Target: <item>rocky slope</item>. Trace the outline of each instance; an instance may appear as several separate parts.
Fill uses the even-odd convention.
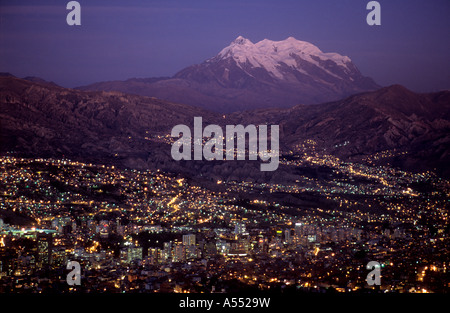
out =
[[[178,104],[147,97],[131,95],[115,92],[87,92],[59,87],[47,83],[33,82],[13,77],[0,77],[0,154],[12,151],[21,155],[37,157],[65,157],[87,161],[114,164],[138,169],[150,168],[218,179],[246,179],[268,182],[274,180],[293,180],[290,170],[281,166],[276,172],[260,172],[260,161],[190,161],[176,162],[171,157],[171,129],[178,124],[192,125],[194,116],[202,116],[204,126],[211,124],[227,125],[280,124],[280,146],[284,154],[294,150],[307,140],[313,140],[321,153],[336,155],[344,160],[349,160],[372,164],[388,164],[415,171],[436,170],[439,175],[450,176],[448,165],[450,161],[450,91],[428,94],[417,94],[397,85],[359,94],[337,101],[314,105],[300,105],[287,109],[264,109],[234,113],[226,116],[191,106]]]

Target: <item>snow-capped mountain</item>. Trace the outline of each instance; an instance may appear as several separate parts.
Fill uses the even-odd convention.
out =
[[[253,68],[263,68],[275,77],[282,80],[290,78],[286,72],[286,65],[289,69],[293,69],[304,74],[308,74],[308,70],[307,66],[302,66],[302,62],[308,62],[333,76],[343,78],[326,67],[322,61],[329,60],[339,66],[344,73],[349,74],[353,69],[349,67],[351,60],[346,56],[342,56],[336,53],[324,53],[317,47],[307,42],[296,40],[293,36],[281,41],[274,41],[265,39],[255,44],[240,35],[231,45],[223,49],[218,55],[218,59],[233,58],[239,67],[244,70],[243,66],[248,62]]]
[[[94,84],[80,89],[109,90],[116,90],[157,97],[167,100],[200,106],[211,110],[227,112],[249,109],[269,107],[288,107],[298,104],[311,104],[337,100],[349,95],[379,88],[373,80],[363,76],[349,58],[336,53],[325,53],[313,44],[290,37],[281,41],[264,40],[254,43],[240,35],[215,56],[200,64],[187,67],[170,78],[154,79],[133,79],[123,82],[111,82]]]

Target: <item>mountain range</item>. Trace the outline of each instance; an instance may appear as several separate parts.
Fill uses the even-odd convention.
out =
[[[89,90],[116,91],[146,96],[151,96],[174,102],[198,106],[213,111],[226,113],[259,108],[287,108],[299,104],[312,104],[338,100],[353,94],[380,88],[372,79],[362,75],[349,57],[334,53],[325,53],[313,44],[290,37],[281,41],[264,40],[254,43],[240,35],[215,56],[199,64],[190,66],[178,72],[172,77],[148,78],[134,78],[124,81],[112,81],[95,83],[77,88],[85,91]]]
[[[450,91],[426,94],[418,94],[398,85],[383,88],[350,96],[341,100],[311,105],[300,104],[290,108],[276,108],[237,112],[227,115],[184,104],[179,104],[155,98],[109,91],[85,91],[63,88],[38,79],[29,80],[0,75],[0,154],[11,152],[20,155],[34,157],[65,157],[78,160],[141,169],[149,168],[217,179],[251,180],[264,182],[277,181],[295,181],[295,172],[281,164],[276,172],[259,172],[259,161],[248,161],[244,167],[242,161],[174,161],[171,157],[171,129],[178,124],[185,124],[192,127],[194,116],[202,116],[204,124],[232,125],[241,124],[280,124],[280,146],[282,154],[287,155],[309,139],[317,143],[314,148],[328,154],[338,156],[341,160],[394,166],[414,171],[434,170],[439,176],[450,176],[448,165],[450,161]]]

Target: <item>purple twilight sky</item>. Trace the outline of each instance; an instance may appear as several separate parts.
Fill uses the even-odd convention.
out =
[[[254,42],[264,39],[281,40],[290,36],[316,44],[323,52],[336,52],[349,56],[364,75],[372,77],[379,85],[401,84],[415,91],[424,92],[450,89],[450,0],[421,1],[379,0],[381,7],[381,26],[369,26],[366,22],[368,0],[316,0],[312,1],[290,0],[265,1],[261,0],[181,0],[117,1],[79,0],[81,7],[81,26],[69,26],[66,22],[66,4],[70,1],[16,1],[0,0],[0,72],[9,72],[19,77],[38,76],[66,87],[74,87],[104,80],[123,80],[134,77],[170,76],[187,66],[201,62],[215,55],[240,34]]]

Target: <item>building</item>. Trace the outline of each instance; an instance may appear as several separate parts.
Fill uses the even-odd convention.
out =
[[[294,228],[296,236],[301,237],[303,234],[304,236],[304,224],[300,222],[296,222],[298,223],[295,223],[295,228]]]
[[[230,243],[227,242],[223,240],[217,240],[216,245],[217,250],[220,254],[227,255],[229,253],[230,247]]]
[[[186,234],[188,235],[183,235],[182,240],[183,245],[188,246],[195,245],[196,243],[196,235],[194,234]]]
[[[286,229],[284,232],[285,243],[287,244],[291,244],[292,242],[291,230],[290,229]]]
[[[241,221],[239,221],[235,223],[234,234],[238,236],[238,235],[242,235],[247,234],[245,223]]]
[[[142,260],[143,256],[143,249],[142,247],[130,246],[129,248],[128,246],[127,261],[129,263],[130,263],[137,260]]]
[[[5,247],[0,247],[0,277],[4,276],[8,276],[12,274],[14,270],[14,260],[17,256],[17,254],[13,249]]]
[[[52,263],[53,238],[52,233],[37,233],[36,238],[37,245],[36,246],[36,260],[37,260],[36,264],[37,268],[48,268]]]
[[[178,243],[177,245],[176,243],[173,249],[173,262],[182,262],[186,261],[185,245],[181,244]]]
[[[203,249],[204,254],[203,254],[206,259],[212,258],[216,256],[217,254],[217,248],[215,243],[213,242],[209,242],[204,245],[204,251]]]
[[[157,248],[149,248],[148,251],[148,256],[147,258],[149,263],[153,265],[159,264],[161,260],[161,249]]]
[[[164,242],[163,247],[163,249],[161,253],[161,261],[164,262],[169,262],[172,256],[172,242]]]
[[[187,245],[189,246],[185,246],[186,259],[189,260],[193,260],[198,258],[198,250],[199,250],[196,245]]]
[[[248,254],[249,248],[249,243],[248,239],[244,238],[239,238],[231,243],[231,246],[228,253],[228,256],[245,256]]]
[[[102,238],[107,238],[109,235],[109,222],[107,220],[103,220],[99,222],[98,228],[98,232]]]

